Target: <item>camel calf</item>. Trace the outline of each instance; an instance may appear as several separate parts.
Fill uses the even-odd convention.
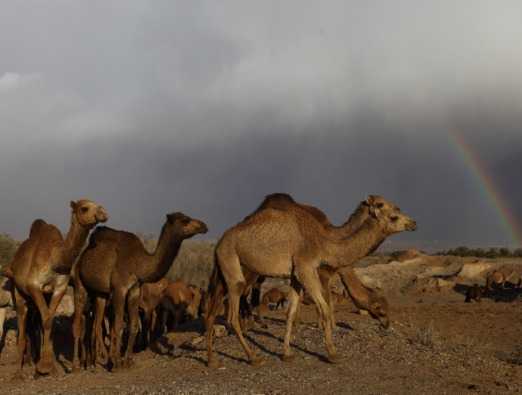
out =
[[[157,317],[157,309],[165,295],[165,292],[169,285],[169,280],[164,278],[154,283],[146,283],[142,285],[140,298],[139,307],[143,312],[142,329],[142,341],[145,348],[153,341],[155,340]]]
[[[283,306],[286,301],[287,303],[287,292],[282,291],[278,288],[273,288],[263,294],[262,300],[259,306],[258,315],[259,322],[263,323],[262,322],[265,314],[269,308],[270,304],[275,305],[276,310]]]
[[[174,326],[180,322],[183,315],[185,313],[193,319],[197,319],[199,313],[202,296],[202,294],[199,288],[187,285],[183,281],[177,280],[179,281],[172,282],[166,287],[161,304],[163,311],[161,326],[161,331],[164,328],[169,314],[174,317]]]

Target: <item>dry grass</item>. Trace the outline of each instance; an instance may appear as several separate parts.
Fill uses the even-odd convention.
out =
[[[202,288],[207,289],[214,263],[214,252],[215,242],[211,241],[187,240],[183,242],[180,252],[167,276],[172,281],[180,279],[188,284],[194,285]]]

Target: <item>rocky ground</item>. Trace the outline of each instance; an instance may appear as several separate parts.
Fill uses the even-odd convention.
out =
[[[354,313],[354,307],[348,301],[338,306],[335,342],[343,358],[338,364],[329,364],[323,360],[325,353],[322,331],[317,328],[315,312],[312,306],[303,306],[303,322],[296,332],[294,344],[296,359],[291,362],[280,361],[284,328],[284,311],[270,312],[267,329],[257,328],[248,333],[249,340],[266,362],[262,367],[254,368],[245,363],[244,355],[235,336],[217,338],[216,348],[223,363],[223,369],[212,370],[205,367],[206,355],[204,341],[193,346],[187,344],[200,334],[194,324],[163,339],[165,345],[174,347],[166,354],[150,351],[137,354],[133,368],[111,374],[100,367],[77,374],[70,374],[70,321],[64,316],[56,323],[57,347],[60,354],[60,373],[58,377],[32,378],[33,367],[26,368],[26,380],[13,382],[16,354],[13,329],[9,331],[0,360],[0,389],[5,394],[47,393],[87,394],[138,393],[245,393],[250,394],[323,393],[401,394],[408,393],[515,393],[522,390],[522,304],[518,296],[509,300],[486,298],[480,303],[464,303],[464,296],[456,284],[476,281],[459,277],[462,267],[452,274],[457,264],[477,264],[481,262],[453,260],[426,264],[424,269],[411,269],[411,261],[391,263],[390,269],[394,279],[400,265],[405,265],[408,275],[396,275],[402,285],[391,287],[384,277],[373,274],[374,281],[380,281],[389,298],[392,309],[392,327],[384,331],[371,318]],[[8,325],[15,326],[12,319]]]

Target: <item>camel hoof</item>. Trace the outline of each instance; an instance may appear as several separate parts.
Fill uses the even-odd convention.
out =
[[[294,360],[295,360],[295,354],[283,354],[281,358],[283,362],[290,362]]]
[[[250,359],[250,365],[254,367],[258,367],[263,366],[266,362],[263,358],[257,357]]]
[[[332,364],[337,364],[341,362],[342,360],[342,358],[337,354],[333,354],[328,356],[327,361]]]
[[[212,369],[219,369],[223,367],[223,363],[218,359],[211,359],[207,361],[207,366]]]
[[[48,360],[42,359],[37,363],[36,368],[36,373],[40,375],[56,375],[57,371],[55,366],[52,360]]]

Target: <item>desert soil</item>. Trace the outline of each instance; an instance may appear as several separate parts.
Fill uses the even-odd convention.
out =
[[[449,292],[402,295],[392,299],[392,329],[384,330],[370,317],[356,314],[352,305],[348,302],[338,306],[335,342],[343,358],[335,365],[323,361],[325,353],[322,331],[317,328],[315,311],[312,306],[303,306],[303,322],[295,333],[294,347],[297,357],[291,362],[280,361],[284,331],[284,311],[270,312],[267,329],[258,328],[248,332],[248,338],[267,363],[257,369],[245,363],[244,355],[235,336],[217,338],[216,347],[224,367],[213,371],[205,366],[206,356],[204,341],[194,346],[186,346],[187,342],[200,335],[192,325],[163,339],[165,344],[173,347],[170,351],[162,346],[163,355],[157,350],[138,353],[135,357],[135,365],[127,370],[111,373],[100,367],[75,374],[70,373],[70,320],[63,316],[55,325],[60,364],[58,377],[32,378],[33,367],[26,367],[24,381],[13,381],[16,359],[14,319],[9,322],[10,328],[0,360],[0,386],[2,394],[109,394],[202,393],[281,394],[306,393],[415,394],[514,393],[522,391],[522,302],[518,299],[511,302],[496,302],[485,298],[481,303],[465,304],[463,294]]]

